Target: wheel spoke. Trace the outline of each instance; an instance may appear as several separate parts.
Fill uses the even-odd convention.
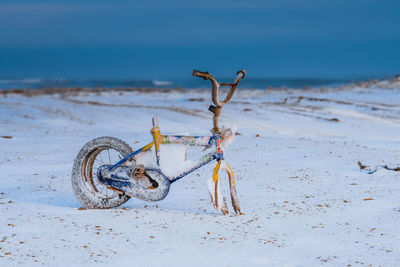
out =
[[[107,163],[101,160],[96,158],[95,161],[98,161],[104,164],[105,164]]]
[[[97,176],[97,172],[102,165],[108,165],[114,164],[122,159],[123,155],[119,151],[112,148],[104,146],[105,147],[98,148],[94,153],[91,159],[89,164],[87,165],[86,174],[89,184],[93,189],[95,191],[102,195],[103,198],[109,199],[115,197],[118,193],[110,189],[105,185],[99,181]],[[108,163],[106,162],[108,158]]]

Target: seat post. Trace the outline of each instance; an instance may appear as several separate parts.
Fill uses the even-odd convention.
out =
[[[151,133],[153,136],[155,151],[157,163],[158,166],[160,166],[160,145],[162,142],[162,135],[161,135],[159,126],[158,119],[157,117],[153,117],[152,120],[153,128],[151,129]]]

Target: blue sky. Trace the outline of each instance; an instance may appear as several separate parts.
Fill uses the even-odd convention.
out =
[[[328,77],[344,78],[392,75],[400,73],[400,1],[370,0],[346,1],[342,0],[330,1],[318,0],[296,1],[195,1],[174,0],[170,1],[0,1],[0,77],[71,77],[94,78],[176,78],[188,75],[194,67],[227,75],[238,68],[245,68],[255,77]]]

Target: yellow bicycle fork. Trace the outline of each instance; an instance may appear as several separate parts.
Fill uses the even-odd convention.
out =
[[[234,209],[235,213],[242,214],[240,211],[240,207],[236,193],[236,187],[234,175],[233,171],[229,165],[223,160],[218,160],[216,166],[214,167],[213,174],[214,190],[213,194],[214,196],[211,195],[211,199],[214,205],[217,209],[221,209],[221,210],[224,214],[228,214],[228,209],[226,204],[225,199],[219,199],[219,191],[218,187],[219,181],[219,176],[218,174],[220,169],[222,165],[228,175],[232,205]]]

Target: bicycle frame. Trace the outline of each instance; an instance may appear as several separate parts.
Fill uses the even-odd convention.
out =
[[[197,161],[193,167],[174,177],[169,177],[170,183],[172,183],[182,178],[214,160],[224,160],[223,151],[220,146],[221,140],[221,135],[218,133],[213,133],[213,136],[192,136],[170,135],[161,135],[159,144],[180,144],[191,147],[204,147],[204,151],[208,148],[213,148],[212,151],[206,154]],[[111,170],[123,164],[133,158],[140,153],[145,152],[149,150],[154,146],[154,142],[152,142],[147,145],[133,152],[125,157],[115,164],[109,167],[108,169]],[[160,163],[159,156],[156,152],[157,166],[160,167]]]

